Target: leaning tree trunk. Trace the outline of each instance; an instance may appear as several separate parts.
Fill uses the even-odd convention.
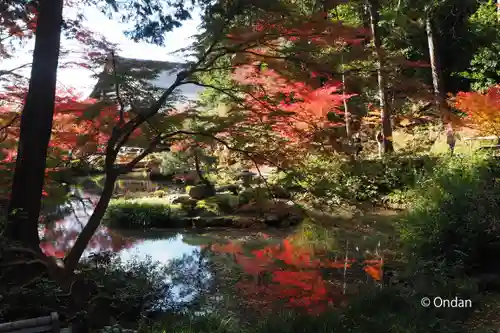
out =
[[[425,21],[428,44],[429,56],[431,67],[433,86],[435,103],[443,123],[445,120],[447,108],[445,94],[443,87],[442,76],[439,58],[439,55],[436,49],[436,41],[433,27],[431,14],[427,10]]]
[[[23,242],[27,246],[39,252],[38,225],[45,174],[47,150],[51,135],[56,89],[56,82],[58,62],[60,49],[60,38],[62,22],[63,0],[40,0],[37,23],[35,44],[31,74],[27,97],[21,117],[20,132],[16,164],[13,179],[11,199],[9,204],[7,225],[4,235],[15,241]]]
[[[104,187],[98,202],[91,216],[68,254],[64,260],[64,267],[66,276],[71,275],[77,266],[79,261],[92,237],[100,225],[101,221],[104,216],[114,191],[116,181],[118,177],[118,172],[113,171],[106,172]]]
[[[377,71],[378,75],[379,95],[381,114],[381,123],[383,139],[382,145],[383,153],[389,153],[394,151],[392,139],[391,111],[388,99],[387,82],[387,76],[385,71],[387,67],[381,44],[380,32],[378,27],[379,19],[379,5],[378,0],[367,0],[367,7],[370,20],[370,25],[376,58],[378,63],[378,67]]]

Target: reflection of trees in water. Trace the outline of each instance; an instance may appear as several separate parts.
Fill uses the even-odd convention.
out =
[[[247,317],[252,311],[256,314],[282,308],[304,309],[310,312],[320,312],[331,306],[339,306],[345,303],[347,296],[343,288],[346,278],[344,271],[347,267],[352,273],[348,283],[367,283],[367,278],[372,281],[380,281],[382,272],[382,260],[366,260],[358,264],[353,260],[333,260],[325,256],[314,256],[300,248],[295,247],[286,239],[278,244],[273,243],[263,246],[258,249],[254,247],[249,248],[242,242],[214,243],[202,246],[208,260],[204,268],[209,270],[212,282],[211,287],[205,290],[205,296],[202,302],[209,302],[214,308],[223,300],[224,308]],[[182,281],[188,281],[192,279],[192,275],[187,275]],[[191,264],[196,261],[190,259]],[[359,270],[354,269],[358,265]]]
[[[84,178],[79,181],[79,185],[75,186],[70,189],[69,199],[65,204],[54,207],[49,212],[45,214],[45,226],[40,232],[42,240],[41,246],[46,253],[59,257],[63,257],[70,249],[79,234],[88,220],[92,212],[102,190],[102,185],[104,178],[99,176],[91,178]],[[117,252],[123,249],[131,247],[136,241],[132,242],[128,237],[124,237],[113,231],[101,226],[96,232],[89,244],[86,252],[113,251]],[[122,179],[117,182],[115,190],[116,195],[125,195],[128,193],[139,193],[152,192],[160,188],[160,184],[142,179]]]
[[[177,304],[181,307],[187,307],[192,311],[200,311],[209,312],[212,308],[212,302],[211,297],[214,293],[216,289],[213,279],[213,274],[212,265],[206,249],[198,249],[189,254],[184,254],[182,257],[174,259],[168,264],[168,270],[169,279],[173,287],[177,290],[178,296]]]
[[[348,283],[366,282],[367,278],[380,281],[382,270],[382,260],[355,262],[351,260],[339,260],[329,257],[327,253],[315,253],[294,245],[286,239],[265,239],[261,237],[259,241],[216,241],[206,237],[191,235],[186,242],[201,247],[198,251],[171,261],[167,268],[168,276],[171,283],[177,290],[181,300],[190,301],[189,307],[196,311],[208,311],[224,306],[228,311],[248,317],[251,312],[271,311],[277,307],[291,307],[313,311],[320,311],[329,306],[335,306],[343,303],[346,297],[343,284]],[[99,196],[76,189],[72,194],[75,198],[59,209],[58,213],[63,214],[69,213],[59,220],[48,225],[41,231],[42,249],[48,254],[61,258],[68,252],[90,216]],[[135,239],[164,239],[174,237],[175,233],[126,234],[122,235],[101,226],[90,241],[86,252],[117,252],[136,244]],[[179,302],[183,306],[188,306],[186,302]],[[351,274],[345,274],[345,267]]]
[[[40,232],[41,242],[41,247],[46,254],[62,258],[70,250],[89,218],[99,197],[91,194],[85,193],[76,189],[72,194],[73,198],[57,209],[62,216],[59,220],[48,222]],[[87,247],[86,253],[109,251],[117,252],[125,248],[131,247],[136,241],[126,238],[103,226],[101,226],[96,232],[89,243]]]

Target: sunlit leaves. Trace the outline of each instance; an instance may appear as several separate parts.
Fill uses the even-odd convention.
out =
[[[475,128],[485,134],[500,136],[500,84],[489,88],[485,93],[473,92],[462,92],[458,93],[455,99],[455,107],[466,114],[467,116],[465,120],[466,124]]]
[[[339,84],[333,81],[327,82],[321,87],[315,88],[307,82],[293,81],[288,79],[272,69],[261,69],[251,65],[243,65],[236,68],[233,73],[233,79],[243,85],[247,86],[249,90],[245,100],[247,118],[246,123],[260,125],[265,124],[280,137],[292,144],[303,145],[311,141],[313,134],[326,128],[337,126],[342,120],[340,107],[344,99],[351,96],[344,96],[338,92]],[[338,115],[332,118],[332,114]]]

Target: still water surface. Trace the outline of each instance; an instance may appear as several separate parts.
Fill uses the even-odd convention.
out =
[[[381,260],[367,260],[363,261],[346,258],[338,253],[328,253],[299,248],[294,245],[293,240],[282,231],[271,230],[265,232],[226,230],[211,232],[202,235],[183,230],[174,230],[158,233],[129,234],[101,226],[90,242],[84,255],[109,251],[116,253],[121,260],[126,261],[133,259],[143,260],[149,259],[165,264],[170,264],[173,260],[186,256],[199,257],[201,250],[209,250],[213,258],[224,271],[231,270],[231,276],[240,276],[234,285],[246,299],[258,299],[265,303],[255,305],[263,308],[268,300],[277,300],[312,309],[314,304],[329,304],[343,301],[346,294],[355,293],[361,285],[376,285],[381,276]],[[75,190],[75,195],[81,199],[72,200],[58,209],[66,213],[62,218],[48,225],[40,231],[43,249],[47,254],[62,258],[71,247],[87,221],[99,197],[96,189],[87,186],[84,190]],[[123,180],[116,185],[115,194],[121,195],[130,190],[147,192],[159,189],[161,185],[149,181]],[[199,272],[205,279],[209,279],[213,272]],[[174,295],[180,292],[180,288],[174,285]],[[227,280],[220,279],[219,283],[228,284]],[[178,192],[176,187],[172,192]]]

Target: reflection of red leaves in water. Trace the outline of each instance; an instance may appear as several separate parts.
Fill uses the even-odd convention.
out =
[[[56,222],[50,227],[46,227],[42,230],[40,247],[46,255],[62,258],[69,252],[81,231],[88,217],[81,217],[81,224],[73,215],[69,215],[61,220]],[[108,251],[117,252],[131,247],[137,243],[137,241],[126,238],[103,226],[100,226],[91,239],[87,246],[86,250],[90,252],[103,252]],[[93,209],[89,208],[90,212]]]
[[[49,243],[43,243],[39,245],[45,255],[62,259],[63,258],[65,257],[65,252],[61,251],[59,251],[55,248],[53,244]]]
[[[64,220],[59,222],[57,227],[50,229],[46,228],[42,236],[40,247],[45,254],[49,256],[53,256],[59,258],[64,258],[66,254],[70,251],[81,230],[70,229]],[[100,227],[94,235],[87,246],[86,250],[90,252],[103,252],[107,251],[116,252],[129,248],[137,242],[123,237],[104,227]]]
[[[325,268],[343,269],[352,267],[355,260],[341,261],[313,258],[314,255],[303,249],[295,247],[289,240],[284,240],[281,244],[267,246],[261,249],[252,251],[251,255],[245,254],[241,245],[233,242],[226,244],[214,244],[210,246],[210,250],[216,253],[228,253],[233,255],[235,261],[248,276],[240,280],[237,284],[238,290],[259,309],[269,308],[271,301],[284,301],[286,306],[306,309],[310,313],[319,313],[335,302],[340,303],[344,301],[345,297],[341,291],[331,283],[323,279],[320,269]],[[383,260],[365,260],[363,264],[365,272],[375,280],[381,281]],[[262,273],[270,272],[272,277],[270,283],[262,283]],[[279,265],[280,262],[286,264],[286,269]]]

